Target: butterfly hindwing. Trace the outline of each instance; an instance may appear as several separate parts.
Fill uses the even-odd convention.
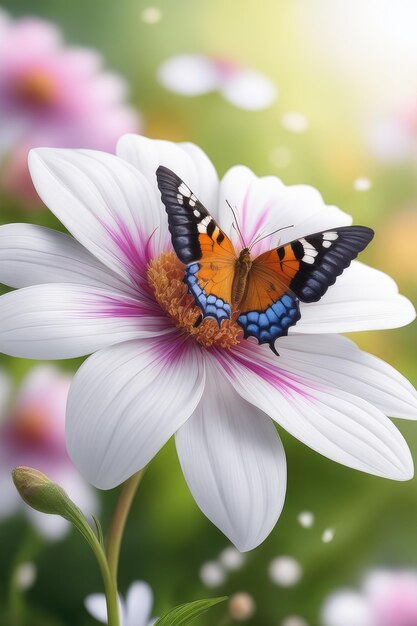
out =
[[[258,256],[253,262],[248,278],[248,284],[245,296],[240,305],[240,315],[237,321],[243,328],[245,336],[254,336],[261,343],[268,343],[273,348],[276,339],[287,334],[289,328],[300,319],[299,300],[306,303],[316,302],[325,294],[327,290],[371,240],[374,234],[371,229],[360,226],[349,226],[333,229],[301,238],[286,245],[271,250]]]
[[[220,324],[222,320],[231,318],[231,297],[236,255],[231,241],[218,226],[207,210],[183,181],[174,173],[166,167],[160,166],[157,171],[158,184],[168,217],[168,224],[174,249],[180,261],[185,264],[185,281],[197,304],[202,310],[203,318],[212,317]]]

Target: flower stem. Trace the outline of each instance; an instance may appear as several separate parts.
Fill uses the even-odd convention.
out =
[[[110,572],[115,585],[117,586],[117,577],[120,549],[124,530],[129,512],[138,487],[147,467],[145,467],[128,479],[123,485],[121,493],[112,517],[107,539],[107,560]]]

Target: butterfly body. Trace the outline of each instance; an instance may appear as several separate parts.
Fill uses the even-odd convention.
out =
[[[318,301],[357,255],[366,247],[373,237],[373,230],[362,226],[348,226],[336,228],[306,236],[252,258],[250,247],[245,246],[238,254],[231,242],[206,209],[182,180],[174,172],[160,165],[157,171],[158,186],[166,209],[173,247],[179,259],[185,266],[184,280],[202,313],[201,320],[212,317],[220,326],[225,319],[235,319],[242,329],[245,338],[254,337],[260,344],[267,343],[276,354],[275,340],[287,334],[289,329],[301,318],[299,302],[309,303]]]
[[[252,265],[252,261],[248,247],[241,250],[241,251],[235,262],[235,268],[234,277],[232,285],[232,292],[231,296],[232,300],[232,308],[236,310],[243,299],[247,288],[248,281],[248,277]]]

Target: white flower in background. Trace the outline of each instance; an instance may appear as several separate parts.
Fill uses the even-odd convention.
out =
[[[158,71],[158,79],[165,88],[183,96],[197,96],[218,90],[231,104],[246,110],[260,110],[271,106],[276,99],[278,94],[277,88],[273,81],[260,72],[254,70],[238,64],[228,59],[212,57],[200,54],[183,54],[169,58],[163,62]]]
[[[72,464],[66,451],[65,440],[65,409],[71,378],[53,367],[47,366],[36,366],[27,375],[13,399],[10,392],[10,381],[3,373],[0,377],[0,520],[22,510],[41,535],[50,540],[61,539],[70,529],[70,523],[58,516],[42,514],[23,503],[12,481],[11,472],[16,466],[23,465],[34,467],[45,473],[61,485],[86,514],[97,513],[98,503],[94,491],[86,484]]]
[[[225,569],[220,562],[216,561],[207,561],[201,566],[199,574],[201,582],[208,588],[215,588],[223,585],[226,579]]]
[[[269,576],[272,582],[279,586],[287,588],[294,586],[300,581],[303,575],[303,571],[299,562],[294,558],[290,556],[281,556],[272,560],[268,568]]]
[[[313,527],[315,521],[315,517],[313,513],[309,511],[303,511],[301,512],[300,512],[297,518],[298,521],[301,526],[308,529]]]
[[[387,416],[417,419],[417,395],[410,383],[388,364],[358,349],[352,341],[333,333],[397,327],[413,321],[415,310],[389,276],[355,261],[318,303],[301,305],[301,320],[278,342],[279,358],[267,347],[244,339],[236,322],[228,321],[219,329],[209,320],[195,328],[196,310],[183,282],[183,268],[172,251],[166,215],[157,186],[155,172],[160,164],[173,169],[206,205],[238,249],[238,242],[227,200],[235,209],[244,237],[249,241],[261,228],[268,232],[293,223],[295,228],[282,232],[281,246],[289,239],[351,223],[351,218],[335,207],[326,206],[317,190],[305,185],[286,186],[275,177],[257,178],[246,166],[232,167],[219,184],[215,169],[205,154],[195,146],[126,135],[119,143],[118,156],[92,151],[41,149],[31,152],[30,167],[39,195],[74,237],[35,225],[13,224],[0,227],[0,281],[19,289],[0,297],[0,351],[20,358],[63,359],[92,354],[79,369],[72,383],[67,406],[67,446],[74,463],[91,483],[103,489],[115,487],[149,462],[174,433],[183,474],[201,509],[242,552],[260,544],[274,527],[283,506],[286,487],[286,462],[276,423],[321,454],[353,468],[397,480],[407,480],[413,476],[413,462],[405,439]],[[273,235],[255,245],[254,255],[278,245],[278,235]]]
[[[415,626],[417,622],[417,570],[375,570],[366,575],[360,592],[349,589],[341,589],[331,594],[324,603],[321,613],[321,626]]]
[[[322,538],[322,542],[324,543],[328,543],[332,542],[335,536],[335,530],[330,528],[323,530]]]
[[[117,140],[122,133],[138,131],[139,121],[137,113],[126,104],[127,85],[121,77],[104,69],[102,57],[95,50],[66,46],[62,39],[62,34],[54,24],[38,18],[27,16],[14,20],[0,9],[0,157],[7,156],[1,183],[14,193],[36,196],[30,178],[27,166],[28,149],[35,146],[82,147],[114,151]]]
[[[119,597],[119,604],[120,626],[152,626],[157,620],[151,618],[153,603],[153,595],[151,587],[146,583],[142,581],[136,581],[132,583],[127,592],[125,601]],[[98,621],[107,625],[107,618],[106,599],[104,594],[91,594],[85,600],[85,606],[90,615]]]
[[[246,558],[244,554],[243,554],[233,546],[229,546],[222,550],[219,556],[219,561],[224,568],[229,571],[236,571],[242,568],[246,562]]]

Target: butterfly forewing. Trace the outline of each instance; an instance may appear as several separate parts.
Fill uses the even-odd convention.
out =
[[[185,281],[196,302],[203,312],[203,317],[212,317],[220,324],[223,319],[231,319],[231,295],[236,257],[236,253],[230,240],[218,226],[207,210],[183,181],[174,173],[166,167],[160,166],[157,171],[158,184],[168,217],[168,223],[174,249],[178,257],[185,265]]]

